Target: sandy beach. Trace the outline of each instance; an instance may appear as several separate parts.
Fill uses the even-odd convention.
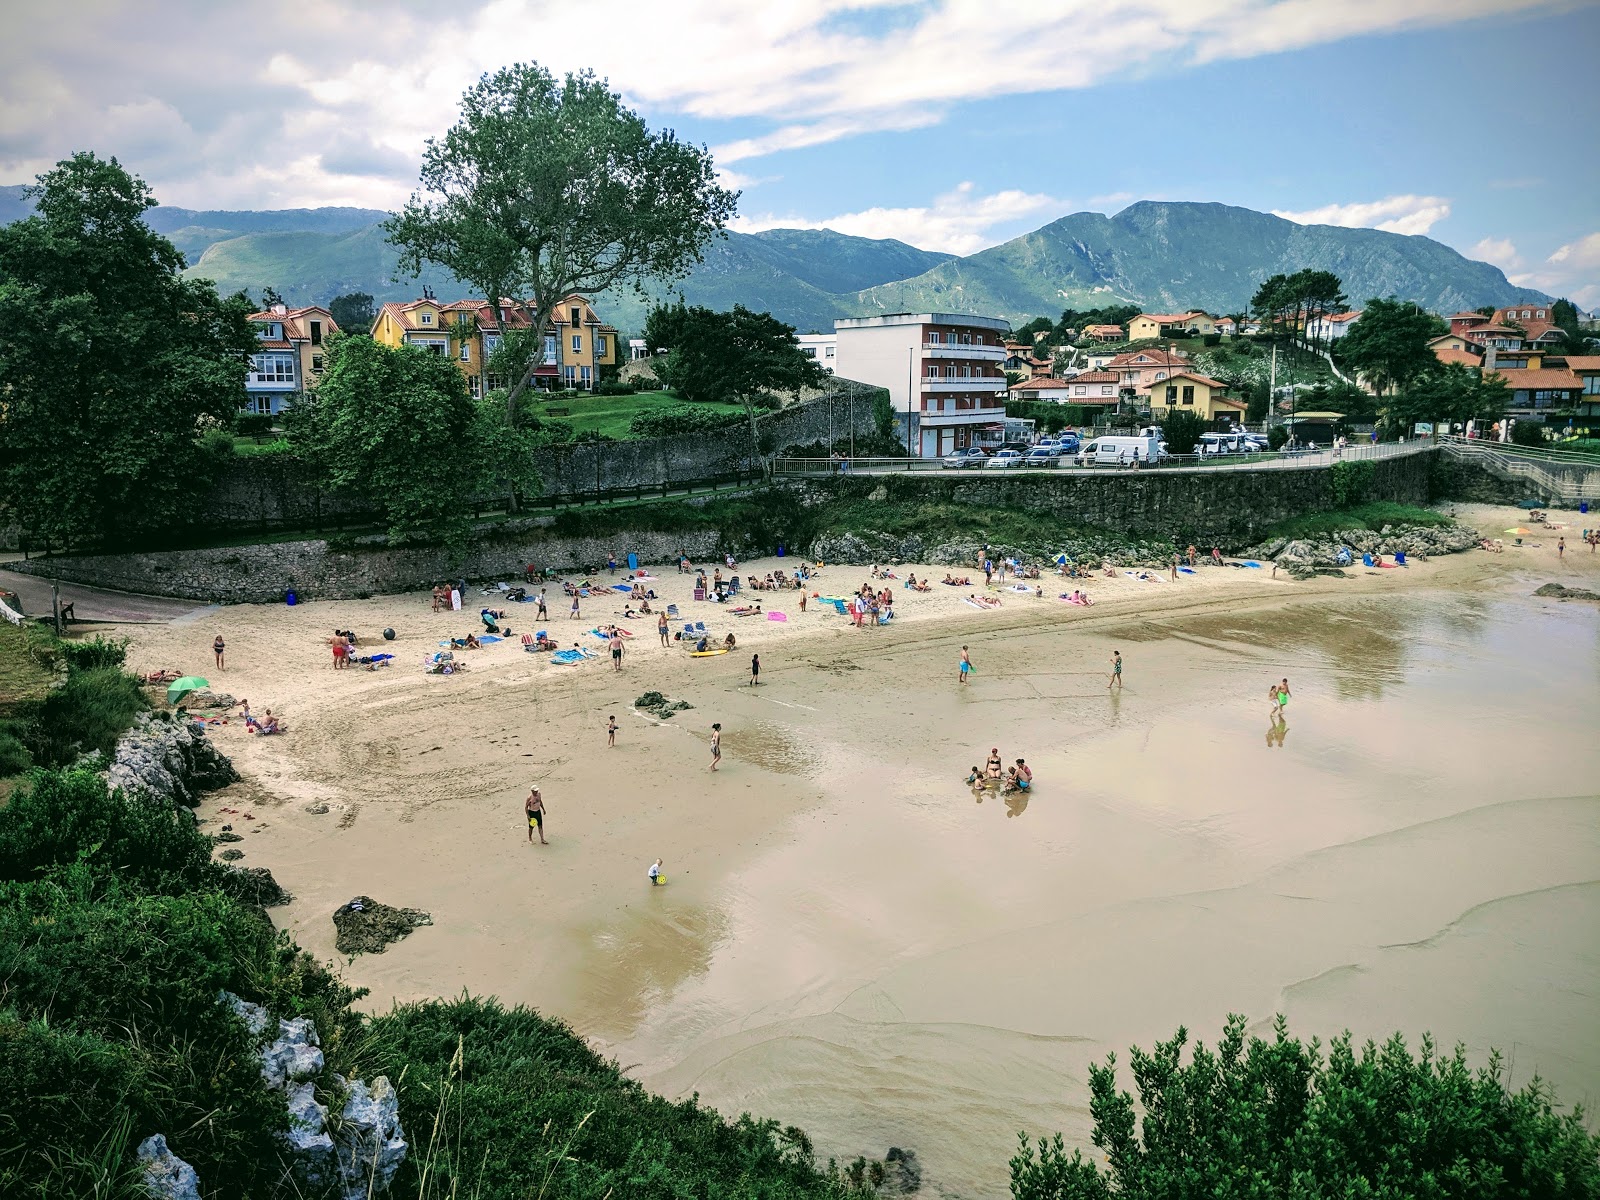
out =
[[[1017,1129],[1087,1142],[1085,1064],[1185,1025],[1209,1041],[1229,1010],[1264,1028],[1283,1010],[1301,1033],[1433,1031],[1444,1041],[1516,1049],[1515,1083],[1539,1070],[1569,1102],[1600,1096],[1600,811],[1593,744],[1600,606],[1531,598],[1545,581],[1600,590],[1600,559],[1578,541],[1586,516],[1513,547],[1298,583],[1263,568],[1203,567],[1176,580],[1043,578],[1044,598],[996,589],[997,611],[970,608],[966,588],[901,586],[948,568],[897,564],[893,623],[866,630],[793,591],[753,593],[782,623],[691,600],[692,578],[660,564],[648,586],[737,650],[701,660],[656,639],[653,618],[623,620],[621,598],[589,597],[576,621],[557,587],[546,620],[473,590],[460,613],[433,613],[427,595],[198,610],[165,624],[128,625],[130,668],[191,671],[287,723],[284,737],[251,737],[236,717],[210,731],[245,780],[207,799],[200,816],[243,834],[244,865],[268,866],[296,899],[273,918],[370,994],[369,1007],[469,989],[564,1017],[652,1088],[806,1125],[826,1156],[916,1147],[936,1195],[998,1196]],[[333,949],[332,911],[358,893],[432,913],[435,922],[380,955],[345,961]],[[1030,762],[1039,781],[1029,798],[973,797],[960,780],[992,747]],[[475,631],[481,605],[510,608],[508,640],[456,655],[470,670],[444,678],[421,668],[443,640]],[[340,628],[397,657],[386,670],[334,670],[325,638]],[[540,627],[596,656],[567,667],[523,651],[519,637]],[[809,590],[843,597],[870,580],[868,568],[827,565]],[[550,845],[528,844],[521,802],[533,781],[544,791]],[[1266,685],[1286,676],[1294,687],[1286,738],[1270,737]],[[618,674],[589,628],[614,619],[634,632]],[[694,706],[663,722],[630,707],[650,689]],[[1461,519],[1496,534],[1525,513],[1460,505]],[[723,724],[723,769],[708,772],[711,723]],[[1126,660],[1125,691],[1107,693],[1111,651]],[[956,682],[963,644],[977,666],[970,685]],[[645,870],[660,857],[671,884],[651,889]],[[227,639],[227,670],[212,670],[210,642]],[[794,561],[762,560],[738,568],[761,577]],[[1095,601],[1086,609],[1053,598],[1079,586]],[[750,654],[761,654],[761,687],[749,687]]]

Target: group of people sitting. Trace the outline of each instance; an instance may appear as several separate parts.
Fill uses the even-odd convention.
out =
[[[1082,606],[1090,606],[1092,603],[1086,592],[1076,589],[1069,593],[1062,593],[1059,598],[1067,603]]]
[[[247,732],[267,736],[286,732],[286,728],[270,708],[266,709],[264,716],[258,719],[252,714],[248,699],[240,701],[241,713]]]
[[[807,577],[803,564],[792,577],[782,569],[768,573],[763,579],[753,575],[745,577],[744,587],[754,590],[777,590],[796,589],[802,587]]]
[[[919,581],[914,573],[910,573],[905,584],[906,588],[919,592],[928,592],[932,590],[932,584],[925,578]]]
[[[971,578],[965,575],[957,577],[947,572],[941,582],[946,585],[957,586],[971,586]]]
[[[973,765],[966,781],[976,792],[998,782],[1003,793],[1030,791],[1033,778],[1031,770],[1022,758],[1017,758],[1013,766],[1005,768],[997,747],[992,749],[983,769]]]

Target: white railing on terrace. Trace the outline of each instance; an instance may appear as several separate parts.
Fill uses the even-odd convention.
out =
[[[1553,448],[1527,447],[1506,443],[1447,435],[1437,438],[1438,442],[1452,457],[1476,463],[1495,474],[1528,482],[1531,488],[1540,492],[1540,499],[1558,499],[1576,504],[1582,501],[1600,502],[1600,458],[1590,454]]]

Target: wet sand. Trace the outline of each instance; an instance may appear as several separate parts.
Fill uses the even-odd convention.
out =
[[[212,682],[287,714],[289,736],[257,741],[233,723],[214,732],[247,777],[203,809],[246,832],[244,865],[269,865],[297,900],[274,915],[317,955],[333,960],[331,911],[357,892],[432,912],[436,923],[379,955],[340,965],[375,1006],[469,988],[566,1018],[650,1087],[805,1125],[825,1155],[881,1154],[891,1143],[916,1147],[933,1194],[1001,1196],[1017,1130],[1061,1131],[1087,1147],[1086,1064],[1187,1027],[1211,1041],[1228,1011],[1245,1012],[1260,1031],[1281,1010],[1299,1034],[1420,1035],[1505,1050],[1517,1085],[1540,1072],[1568,1103],[1600,1099],[1600,814],[1591,724],[1600,700],[1600,606],[1531,599],[1539,582],[1600,588],[1600,563],[1582,547],[1556,562],[1553,533],[1540,545],[1307,584],[1211,567],[1177,585],[1092,580],[1092,610],[1018,597],[994,614],[967,609],[952,589],[897,597],[894,626],[861,632],[777,593],[790,622],[740,621],[676,595],[688,582],[668,572],[658,584],[718,632],[735,629],[742,652],[700,661],[659,647],[642,622],[620,678],[602,660],[562,669],[506,643],[478,653],[461,677],[425,677],[415,665],[437,639],[473,622],[429,611],[421,598],[221,610],[194,624],[132,628],[134,665],[202,669],[215,630],[227,636],[231,667]],[[367,631],[397,627],[400,665],[387,672],[332,672],[317,638],[337,625]],[[1025,804],[972,796],[960,780],[991,748],[1029,760],[1039,782]],[[551,846],[528,846],[520,806],[530,778],[545,788]],[[1281,746],[1268,743],[1267,684],[1287,674],[1294,693]],[[627,707],[648,688],[687,699],[695,709],[658,723]],[[847,592],[867,570],[827,568],[817,590]],[[1107,696],[1106,662],[1114,647],[1126,658],[1125,693]],[[710,721],[724,723],[724,769],[707,772]],[[1463,509],[1486,530],[1514,524],[1504,511]],[[963,642],[979,668],[965,689],[954,678]],[[748,643],[763,654],[762,687],[747,688]],[[670,886],[650,890],[645,869],[664,857]],[[605,718],[620,721],[617,749],[605,748]],[[573,626],[553,599],[551,630]]]

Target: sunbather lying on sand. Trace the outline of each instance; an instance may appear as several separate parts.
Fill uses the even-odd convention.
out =
[[[944,584],[954,586],[971,586],[971,581],[969,576],[955,577],[948,572],[941,582]]]

